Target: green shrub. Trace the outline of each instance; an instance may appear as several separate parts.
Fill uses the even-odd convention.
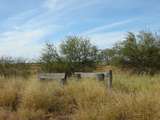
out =
[[[122,42],[116,45],[118,46],[114,47],[115,53],[113,58],[112,61],[113,64],[121,67],[130,69],[134,72],[141,74],[141,73],[150,74],[154,74],[160,70],[160,37],[153,34],[154,33],[146,32],[141,32],[137,35],[133,34],[134,33],[129,33],[125,41]]]

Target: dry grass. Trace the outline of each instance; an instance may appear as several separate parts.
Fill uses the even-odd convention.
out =
[[[57,82],[52,81],[46,82],[39,81],[35,79],[27,80],[16,79],[4,80],[0,80],[0,120],[160,120],[160,74],[153,77],[145,75],[144,76],[140,76],[121,73],[121,74],[116,73],[114,76],[113,88],[111,92],[107,90],[103,82],[99,82],[95,80],[86,80],[76,81],[72,80],[65,86],[61,85]]]

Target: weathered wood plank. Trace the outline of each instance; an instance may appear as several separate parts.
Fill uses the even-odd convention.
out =
[[[80,74],[82,78],[97,78],[97,75],[100,74],[104,74],[105,77],[109,77],[109,73],[107,72],[93,72],[89,73],[79,72],[75,72],[75,74]]]
[[[65,77],[65,73],[42,73],[38,74],[38,79],[41,80],[60,80],[64,78]]]

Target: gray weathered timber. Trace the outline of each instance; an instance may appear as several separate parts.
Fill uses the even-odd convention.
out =
[[[65,75],[65,73],[42,73],[38,74],[38,79],[41,80],[60,80],[64,79]]]
[[[89,73],[79,72],[75,72],[75,74],[80,74],[81,76],[81,78],[97,78],[97,75],[100,74],[104,74],[106,77],[106,72],[93,72]]]
[[[82,78],[94,78],[100,81],[104,81],[106,84],[106,88],[107,86],[110,90],[112,87],[112,83],[113,75],[112,70],[109,70],[109,72],[96,72],[88,73],[80,72],[76,72],[71,76],[77,79],[78,80]],[[65,73],[41,73],[39,74],[38,75],[38,79],[41,80],[56,80],[60,81],[64,86],[67,82],[67,78],[68,78]]]

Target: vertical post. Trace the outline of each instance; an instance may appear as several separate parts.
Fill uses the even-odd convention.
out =
[[[112,83],[113,75],[112,70],[109,70],[109,77],[108,84],[108,88],[111,89],[112,87]]]
[[[62,85],[63,85],[67,84],[67,80],[68,74],[66,72],[65,75],[63,79],[61,79],[61,81]]]

